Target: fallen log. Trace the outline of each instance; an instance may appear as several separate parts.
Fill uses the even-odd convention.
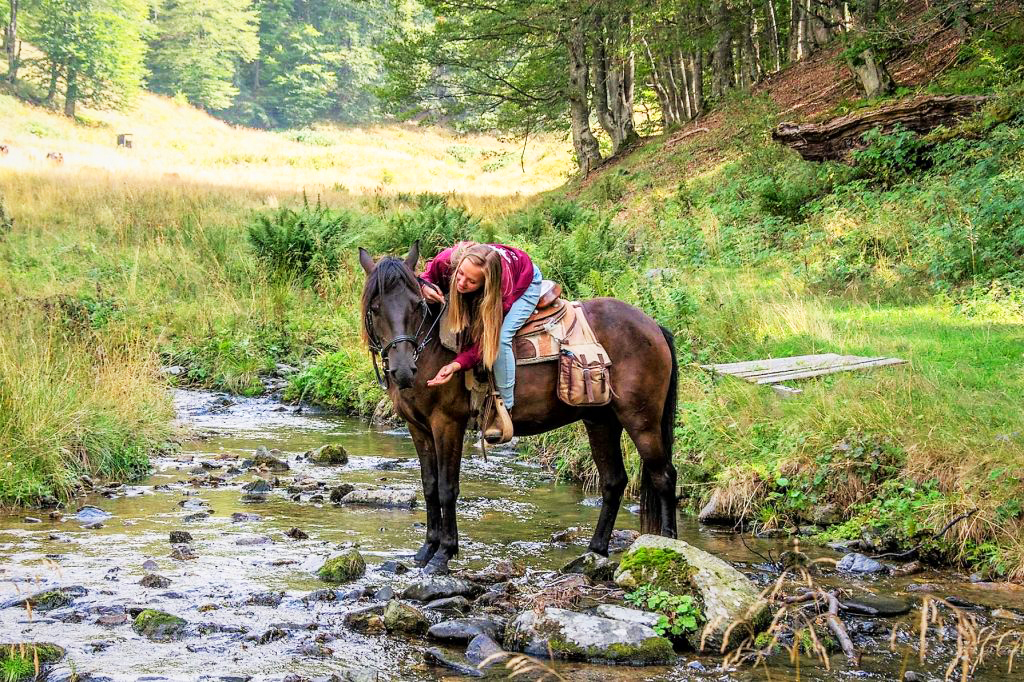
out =
[[[789,122],[780,123],[772,133],[773,139],[797,151],[805,160],[816,161],[834,160],[847,161],[852,150],[865,147],[862,137],[867,132],[877,127],[888,133],[899,123],[903,128],[919,133],[927,132],[941,125],[953,123],[972,114],[993,98],[981,95],[928,95],[899,101],[868,110],[854,112],[823,123],[798,124]]]

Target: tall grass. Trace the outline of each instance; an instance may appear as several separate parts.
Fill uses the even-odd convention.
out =
[[[122,480],[136,478],[147,470],[149,453],[164,446],[170,434],[171,411],[157,377],[152,344],[128,329],[98,335],[73,303],[51,298],[6,303],[2,306],[5,323],[0,329],[0,441],[3,445],[0,460],[0,502],[22,504],[48,497],[70,497],[82,474]]]

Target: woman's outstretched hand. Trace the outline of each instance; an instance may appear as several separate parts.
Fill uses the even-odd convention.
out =
[[[436,286],[425,283],[421,283],[420,288],[422,297],[429,302],[434,303],[444,303],[444,297],[440,290]]]
[[[428,380],[427,385],[430,386],[435,386],[445,384],[451,379],[454,374],[462,369],[460,363],[456,362],[452,362],[442,367],[433,379]]]

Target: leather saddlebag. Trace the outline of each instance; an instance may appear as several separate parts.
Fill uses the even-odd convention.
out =
[[[612,393],[609,373],[611,364],[604,347],[597,343],[562,344],[559,359],[558,398],[567,404],[581,407],[606,405],[611,401]]]

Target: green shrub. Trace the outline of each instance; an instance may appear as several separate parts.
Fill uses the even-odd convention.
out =
[[[595,185],[596,192],[597,196],[602,202],[613,203],[623,198],[627,192],[626,171],[619,169],[614,171],[605,172]]]
[[[286,135],[287,138],[294,141],[309,145],[327,147],[335,145],[334,139],[322,132],[309,129],[300,129],[287,132]]]
[[[858,168],[868,176],[874,178],[885,186],[890,186],[903,179],[925,164],[929,160],[926,143],[915,133],[897,124],[891,132],[886,134],[878,127],[864,134],[862,139],[869,146],[852,152],[852,157]]]
[[[428,257],[457,242],[472,239],[478,235],[480,221],[460,206],[450,206],[443,195],[419,195],[416,209],[392,214],[385,225],[370,235],[373,241],[371,249],[374,253],[404,253],[414,241],[419,240],[421,254]]]
[[[363,416],[370,416],[384,395],[377,385],[370,360],[365,349],[361,344],[354,342],[337,351],[323,355],[314,363],[294,378],[284,394],[287,400],[302,400]]]
[[[330,276],[337,270],[341,256],[340,249],[369,224],[368,219],[363,215],[348,210],[332,211],[318,201],[312,206],[304,196],[303,206],[297,210],[285,207],[270,214],[259,214],[249,226],[248,237],[257,259],[276,276],[297,277],[306,285]]]

